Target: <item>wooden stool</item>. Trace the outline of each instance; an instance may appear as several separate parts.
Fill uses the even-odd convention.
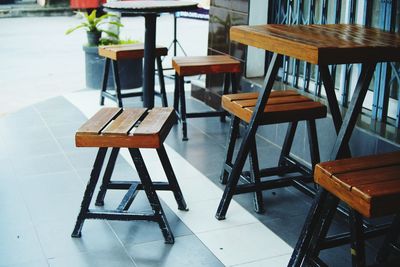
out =
[[[137,44],[121,45],[99,46],[99,55],[106,58],[103,76],[103,80],[100,98],[100,105],[104,105],[104,96],[116,102],[119,107],[123,107],[122,98],[142,96],[142,92],[121,93],[121,88],[118,69],[118,60],[129,59],[142,59],[144,56],[144,44],[141,43]],[[155,94],[161,97],[163,107],[168,107],[162,64],[161,57],[168,55],[168,48],[157,46],[155,52],[160,88],[160,92],[155,92]],[[112,64],[115,88],[115,94],[107,92],[108,75],[111,60]]]
[[[172,59],[172,66],[175,70],[176,74],[175,78],[174,107],[182,124],[183,136],[182,140],[187,141],[187,128],[186,119],[190,118],[207,117],[220,116],[222,121],[224,121],[226,113],[223,111],[218,111],[187,113],[186,109],[186,105],[184,85],[184,77],[189,76],[205,74],[225,74],[225,79],[223,91],[223,95],[229,93],[229,84],[231,81],[232,87],[232,93],[237,93],[236,82],[235,84],[236,79],[235,74],[240,72],[240,62],[228,56],[200,56],[198,57],[176,57]],[[180,103],[180,109],[178,108]]]
[[[83,224],[85,219],[135,220],[145,220],[158,222],[166,243],[174,243],[174,238],[155,190],[167,190],[172,191],[178,204],[178,209],[187,210],[185,201],[177,181],[164,147],[163,142],[176,120],[176,116],[173,108],[156,108],[149,110],[142,108],[131,109],[111,108],[103,108],[77,130],[76,137],[76,147],[100,147],[92,170],[90,179],[85,191],[80,211],[71,237],[80,237]],[[111,155],[104,174],[102,184],[95,205],[103,205],[106,189],[128,190],[120,205],[114,210],[96,210],[88,209],[102,168],[107,148],[112,148]],[[112,182],[111,177],[119,149],[124,147],[128,149],[138,173],[140,182],[132,181],[124,181]],[[169,182],[152,182],[140,152],[138,148],[152,148],[156,150]],[[127,211],[137,194],[137,190],[144,190],[150,203],[153,212],[149,214],[136,214]]]
[[[378,253],[377,260],[381,262],[385,261],[390,251],[389,249],[399,236],[400,228],[400,152],[331,161],[318,164],[315,169],[315,181],[323,188],[319,196],[316,200],[307,220],[313,219],[313,227],[309,229],[304,229],[294,252],[289,266],[300,266],[302,261],[319,261],[318,256],[320,249],[330,247],[325,241],[325,237],[330,225],[339,200],[344,202],[350,207],[351,245],[351,253],[354,266],[365,266],[364,238],[375,236],[383,233],[382,229],[376,232],[367,229],[364,233],[362,216],[372,218],[394,214],[398,214],[387,235],[384,245]],[[328,238],[335,241],[337,246],[346,243],[332,237]],[[347,243],[349,239],[347,234]]]
[[[228,207],[233,195],[245,193],[254,192],[254,204],[256,212],[262,213],[264,210],[262,190],[282,187],[292,185],[304,192],[313,196],[313,189],[309,188],[305,183],[312,181],[312,171],[297,160],[290,156],[290,152],[297,126],[299,121],[306,121],[307,125],[312,167],[319,162],[319,153],[315,121],[315,119],[326,117],[327,111],[326,107],[320,103],[301,95],[293,90],[285,91],[272,91],[269,97],[268,101],[261,118],[259,118],[259,125],[264,125],[280,123],[289,123],[285,139],[282,148],[278,166],[273,168],[259,169],[259,166],[255,139],[253,140],[250,149],[249,157],[250,163],[250,171],[242,172],[240,178],[247,183],[238,186],[238,180],[227,179],[230,174],[233,166],[232,162],[236,139],[238,138],[240,122],[249,124],[258,98],[258,93],[242,93],[222,96],[222,107],[227,111],[233,115],[227,141],[226,150],[226,154],[220,178],[221,183],[227,183],[224,194],[217,212],[217,219],[224,219]],[[273,176],[276,175],[282,176],[289,173],[296,173],[300,173],[300,176],[283,177],[266,181],[261,181],[261,177]]]

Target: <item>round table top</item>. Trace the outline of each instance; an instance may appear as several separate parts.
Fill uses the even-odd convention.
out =
[[[187,11],[197,9],[197,3],[190,1],[174,1],[155,0],[151,1],[121,1],[105,3],[104,6],[106,10],[111,11],[117,11],[123,13],[136,13],[140,14],[153,13],[161,13],[183,11]]]

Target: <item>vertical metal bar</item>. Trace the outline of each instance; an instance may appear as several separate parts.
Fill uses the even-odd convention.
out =
[[[112,63],[113,63],[112,66],[114,77],[115,92],[116,96],[116,100],[118,107],[123,107],[121,92],[121,86],[120,81],[118,64],[117,60],[113,60]]]
[[[179,98],[180,100],[179,93],[179,76],[177,72],[175,72],[174,81],[175,81],[174,92],[174,108],[177,113],[179,113]],[[180,120],[180,115],[179,118]]]
[[[249,161],[250,165],[250,177],[252,182],[256,187],[261,185],[260,184],[260,171],[258,158],[256,144],[256,138],[255,136],[250,145]],[[264,208],[264,204],[262,190],[256,190],[253,194],[253,199],[254,209],[256,213],[264,213],[265,209]]]
[[[315,165],[320,162],[320,158],[318,140],[316,126],[315,120],[308,120],[307,123],[307,128],[309,144],[310,151],[311,167],[313,173],[314,171]]]
[[[226,152],[223,166],[221,171],[220,180],[221,184],[226,184],[227,182],[228,177],[229,173],[226,169],[232,167],[232,162],[235,145],[239,132],[239,127],[240,119],[232,114],[231,122],[229,130],[227,137],[226,146]]]
[[[184,85],[185,85],[183,76],[178,76],[178,84],[180,99],[180,115],[182,126],[183,137],[182,138],[183,141],[188,141],[187,132],[186,112],[186,107],[185,90]]]
[[[155,59],[156,23],[157,16],[155,13],[149,14],[151,13],[145,15],[145,34],[144,57],[144,70],[143,93],[143,106],[149,108],[154,108],[154,81]]]
[[[378,112],[377,116],[379,121],[386,122],[387,118],[389,100],[390,88],[390,83],[389,85],[390,77],[390,69],[388,63],[382,63],[381,65],[380,82],[379,86],[380,86],[379,92],[378,107]],[[385,15],[384,30],[389,30],[392,28],[391,24],[393,20],[395,21],[396,14],[396,10],[394,10],[392,5],[393,1],[391,0],[386,0],[386,10]]]
[[[157,63],[157,71],[159,80],[160,88],[160,95],[163,107],[168,107],[168,103],[167,98],[165,86],[164,75],[163,70],[161,57],[159,56],[158,55],[156,59]]]
[[[289,122],[287,127],[287,131],[285,136],[284,143],[283,143],[280,156],[278,166],[285,166],[286,161],[286,157],[288,157],[289,156],[295,134],[297,127],[298,123],[297,121],[295,122]]]
[[[104,66],[103,75],[102,86],[100,96],[100,105],[104,105],[104,99],[103,92],[106,92],[107,88],[108,79],[109,73],[110,63],[111,59],[107,58],[106,57]]]

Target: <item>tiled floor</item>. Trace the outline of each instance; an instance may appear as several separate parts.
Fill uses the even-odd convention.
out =
[[[94,91],[83,91],[66,96],[53,98],[0,118],[0,211],[0,266],[200,266],[285,266],[298,236],[306,213],[310,205],[310,199],[292,189],[282,189],[264,192],[264,199],[267,207],[266,214],[259,215],[253,212],[250,194],[237,196],[228,211],[227,220],[219,221],[213,218],[223,190],[218,181],[223,154],[228,123],[221,123],[215,118],[189,120],[189,142],[181,142],[180,125],[174,127],[166,141],[167,150],[190,210],[186,212],[177,210],[175,201],[169,192],[160,192],[160,196],[176,241],[174,245],[165,245],[157,224],[148,222],[126,222],[86,220],[81,239],[70,238],[96,150],[88,148],[74,148],[74,132],[85,120],[99,108],[97,104],[98,93]],[[349,266],[348,246],[322,253],[330,266]],[[135,173],[128,159],[126,151],[122,151],[118,160],[114,177],[132,177]],[[260,136],[259,141],[261,161],[270,163],[279,150]],[[159,163],[155,159],[153,151],[142,150],[152,177],[163,177]],[[107,194],[105,208],[115,206],[121,198],[121,192]],[[136,210],[148,210],[149,206],[142,194],[131,207]],[[334,231],[345,228],[346,224],[339,218],[335,223]],[[196,109],[200,105],[194,99],[188,99],[189,108]],[[372,258],[375,251],[373,244],[368,244],[368,259]],[[141,106],[140,100],[126,101],[126,106]]]
[[[76,18],[65,17],[1,19],[2,49],[0,71],[0,86],[2,95],[0,104],[0,267],[85,266],[140,266],[166,266],[170,267],[191,266],[213,266],[273,267],[286,266],[292,249],[297,239],[311,200],[292,188],[265,191],[266,214],[259,215],[253,212],[251,194],[235,196],[225,221],[217,221],[214,216],[223,187],[218,181],[229,123],[220,123],[217,118],[189,119],[189,142],[182,142],[180,126],[174,127],[166,141],[168,152],[190,210],[186,212],[177,211],[175,202],[168,192],[159,193],[176,241],[175,245],[165,245],[157,224],[145,222],[85,221],[82,238],[78,239],[70,237],[95,155],[95,149],[76,148],[74,144],[74,132],[98,107],[98,92],[85,90],[63,96],[57,96],[84,88],[84,70],[82,46],[84,31],[66,37],[64,31],[78,22]],[[188,55],[206,55],[207,49],[208,23],[204,21],[178,19],[178,38]],[[277,146],[266,141],[266,136],[279,145],[284,140],[275,127],[263,127],[257,140],[261,162],[271,165],[276,161],[279,151]],[[122,36],[141,40],[144,35],[143,18],[123,18]],[[321,254],[330,266],[350,266],[349,247],[345,246]],[[157,43],[168,46],[171,42],[173,17],[167,15],[158,18]],[[124,179],[136,176],[125,150],[118,159],[114,177]],[[161,178],[160,167],[151,151],[143,150],[152,174]],[[107,194],[105,207],[115,207],[121,197],[121,191]],[[132,208],[136,210],[145,210],[150,208],[140,193]],[[378,242],[368,242],[367,253],[370,262],[374,256]],[[346,229],[347,225],[339,216],[334,224],[333,232]],[[192,99],[188,99],[188,109],[204,109],[204,105]],[[329,147],[332,140],[326,138],[319,143],[322,148]],[[127,106],[142,106],[138,99],[126,102]],[[305,150],[302,144],[293,146],[295,151]],[[328,149],[322,149],[321,156],[327,158]],[[327,123],[326,128],[333,126]]]

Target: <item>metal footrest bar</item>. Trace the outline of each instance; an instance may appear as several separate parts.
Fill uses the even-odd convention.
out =
[[[143,186],[142,183],[134,181],[133,182],[125,181],[112,181],[107,185],[107,189],[116,190],[127,190],[130,188],[132,184],[137,183],[137,190],[143,190]],[[167,182],[153,182],[154,189],[160,191],[164,190],[169,191],[173,189],[169,183]]]
[[[296,170],[304,175],[311,175],[312,177],[312,170],[308,168],[302,163],[295,159],[289,156],[283,156],[283,161],[287,164],[289,164],[289,168],[291,166],[295,168],[296,168]]]
[[[321,243],[320,245],[320,249],[322,250],[331,248],[339,246],[350,243],[351,235],[350,237],[350,232],[345,232],[347,233],[343,233],[326,237]],[[379,225],[371,227],[373,229],[365,229],[364,232],[364,238],[367,239],[377,237],[377,236],[385,234],[388,230],[391,224],[381,224],[383,225]]]
[[[128,191],[123,198],[121,202],[117,208],[117,211],[127,211],[132,203],[138,192],[138,182],[133,182]]]
[[[237,185],[234,194],[240,194],[252,192],[259,190],[265,190],[278,188],[285,187],[289,186],[293,184],[293,180],[304,179],[304,176],[296,176],[294,177],[286,177],[272,180],[264,181],[260,181],[259,185],[251,184],[250,183]],[[311,176],[310,179],[312,179]]]
[[[218,117],[223,115],[227,115],[227,112],[223,111],[210,111],[206,112],[202,112],[190,113],[186,113],[186,118],[191,118],[208,117]]]
[[[85,219],[97,219],[118,220],[126,221],[135,220],[157,221],[158,221],[158,217],[152,214],[135,214],[124,211],[116,212],[118,211],[109,211],[105,210],[99,211],[94,211],[88,210],[90,211],[85,214]]]

